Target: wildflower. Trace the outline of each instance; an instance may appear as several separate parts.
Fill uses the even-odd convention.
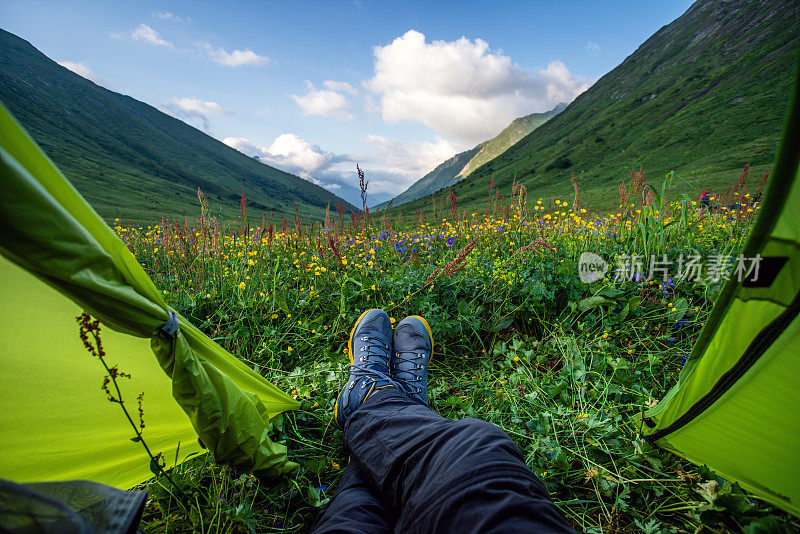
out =
[[[371,290],[376,291],[376,287],[373,283],[373,285],[371,285]]]
[[[598,471],[593,468],[589,468],[591,469],[587,469],[584,471],[584,475],[585,479],[584,482],[588,482],[599,475]]]
[[[446,242],[448,246],[452,246],[455,242],[455,238],[451,237],[449,237],[446,241]]]
[[[332,464],[331,464],[333,469],[338,471],[339,469],[340,471],[340,466],[337,462],[333,461],[332,460]]]
[[[394,317],[390,317],[390,322],[393,326],[396,322],[396,319]]]
[[[207,300],[209,298],[211,298],[211,296],[212,295],[208,294],[206,296]]]
[[[588,418],[588,414],[586,413],[579,413],[578,416],[579,419]]]
[[[287,348],[288,352],[292,352],[294,350],[292,346],[288,346]]]
[[[239,289],[244,290],[246,286],[245,282],[240,282],[239,286]]]
[[[519,362],[520,360],[521,359],[517,356],[514,356],[513,359],[514,362]]]
[[[276,319],[278,318],[278,314],[276,313],[275,313],[271,315],[271,319]]]

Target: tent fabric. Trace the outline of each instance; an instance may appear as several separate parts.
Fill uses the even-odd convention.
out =
[[[128,409],[136,413],[136,396],[144,391],[144,438],[155,452],[162,452],[172,465],[201,450],[198,436],[217,462],[272,475],[282,474],[297,467],[288,460],[285,446],[271,442],[268,436],[269,420],[284,411],[297,409],[300,404],[208,338],[178,314],[179,331],[172,340],[158,333],[172,311],[131,252],[0,104],[0,240],[0,397],[0,476],[17,482],[82,478],[126,489],[151,477],[148,461],[141,444],[129,441],[134,434],[119,406],[108,401],[101,387],[105,372],[101,363],[88,354],[80,341],[75,317],[85,310],[104,325],[101,335],[109,362],[133,377],[120,380]]]
[[[797,458],[800,434],[800,240],[800,74],[799,69],[785,132],[759,217],[743,253],[744,258],[762,257],[758,279],[741,282],[733,276],[725,285],[676,384],[660,403],[643,415],[645,438],[698,464],[705,464],[727,480],[734,481],[763,499],[795,515],[800,515],[800,463]]]

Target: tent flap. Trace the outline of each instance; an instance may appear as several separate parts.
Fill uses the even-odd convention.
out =
[[[174,450],[182,436],[184,452],[192,452],[186,443],[187,429],[193,429],[218,462],[279,476],[297,465],[287,461],[286,448],[270,441],[267,432],[269,419],[283,411],[299,408],[298,403],[201,333],[184,318],[177,316],[180,326],[173,340],[159,333],[171,311],[146,273],[125,245],[85,201],[0,104],[0,176],[5,192],[0,199],[0,274],[10,276],[3,286],[5,302],[0,307],[0,317],[7,319],[0,341],[0,374],[10,383],[0,391],[4,433],[0,440],[0,476],[23,482],[39,479],[63,480],[74,476],[74,458],[85,458],[85,470],[95,482],[126,486],[149,477],[148,463],[143,459],[142,467],[112,468],[113,458],[103,458],[107,469],[89,465],[102,448],[114,448],[112,441],[131,435],[121,414],[92,426],[89,420],[108,405],[93,370],[78,358],[91,359],[74,341],[78,339],[74,316],[84,309],[112,330],[102,333],[115,341],[117,350],[108,354],[131,376],[131,387],[148,390],[145,412],[157,418],[144,432],[145,440],[168,444],[167,449]],[[91,425],[83,431],[97,433],[77,451],[55,446],[45,458],[33,456],[35,439],[51,443],[59,439],[58,431],[74,428],[75,424]],[[41,377],[55,367],[65,380],[46,379],[52,389],[43,394],[35,371],[39,368]],[[141,343],[116,342],[119,335],[150,339],[152,351],[143,359]],[[71,396],[86,387],[79,410],[67,406],[79,400]],[[171,399],[160,396],[159,390],[171,386]],[[57,398],[64,409],[54,410],[52,399]],[[32,362],[28,373],[19,365],[23,361]],[[9,323],[18,327],[12,334]],[[26,318],[21,325],[15,317]],[[27,290],[28,297],[17,294]]]
[[[797,380],[800,374],[800,208],[800,74],[798,70],[785,132],[759,217],[743,253],[746,258],[761,258],[760,280],[743,283],[732,277],[723,289],[677,383],[659,404],[643,415],[645,438],[698,464],[705,464],[725,478],[739,483],[757,496],[796,515],[800,515],[800,464],[797,460],[797,444],[800,440],[800,391]]]

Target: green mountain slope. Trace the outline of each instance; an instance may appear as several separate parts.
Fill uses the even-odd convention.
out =
[[[447,187],[458,180],[457,176],[461,170],[478,152],[482,145],[478,146],[464,152],[457,154],[439,165],[432,171],[427,174],[397,196],[392,201],[394,207],[429,195],[443,188]],[[376,209],[383,209],[388,205],[388,201],[376,206]]]
[[[413,184],[405,191],[393,199],[393,206],[398,206],[432,194],[442,189],[450,186],[467,176],[478,167],[496,157],[545,122],[566,108],[566,104],[559,104],[553,109],[544,113],[535,113],[517,118],[497,136],[480,144],[472,149],[458,154],[439,165],[435,169]],[[389,202],[384,202],[376,207],[381,210],[387,206]]]
[[[797,64],[800,29],[800,3],[795,0],[699,0],[674,22],[660,29],[624,61],[571,103],[565,110],[454,186],[461,207],[483,206],[491,177],[507,196],[514,176],[528,188],[529,197],[572,199],[570,173],[574,171],[581,186],[581,197],[590,207],[603,210],[615,208],[618,197],[618,185],[632,165],[643,165],[648,179],[659,184],[666,172],[676,170],[676,191],[696,193],[700,188],[723,189],[736,178],[745,162],[751,162],[751,180],[770,166],[778,145],[789,100],[792,77]],[[401,207],[409,212],[427,208],[431,201],[423,199]]]
[[[277,213],[293,213],[296,204],[304,215],[322,215],[327,204],[335,205],[340,198],[306,180],[263,164],[229,147],[200,131],[133,98],[104,89],[52,61],[26,41],[0,29],[0,101],[8,108],[91,204],[104,217],[143,222],[155,222],[162,216],[193,216],[198,212],[197,187],[201,188],[210,199],[214,214],[220,208],[228,217],[237,215],[242,189],[248,199],[248,206],[254,215],[261,210],[273,210]]]
[[[551,110],[543,113],[533,113],[516,119],[498,135],[492,139],[482,144],[480,150],[459,173],[459,179],[467,177],[479,167],[503,153],[527,135],[553,117],[565,109],[567,104],[561,103]]]

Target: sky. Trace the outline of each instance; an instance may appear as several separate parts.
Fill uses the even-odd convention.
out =
[[[266,163],[311,181],[360,206],[355,168],[358,162],[369,181],[369,205],[390,199],[450,157],[496,135],[516,117],[553,108],[557,103],[570,101],[622,61],[656,31],[682,14],[692,3],[686,0],[637,1],[403,1],[381,2],[366,0],[303,2],[118,1],[44,2],[33,0],[0,0],[0,27],[27,40],[51,59],[104,87],[139,99]]]

